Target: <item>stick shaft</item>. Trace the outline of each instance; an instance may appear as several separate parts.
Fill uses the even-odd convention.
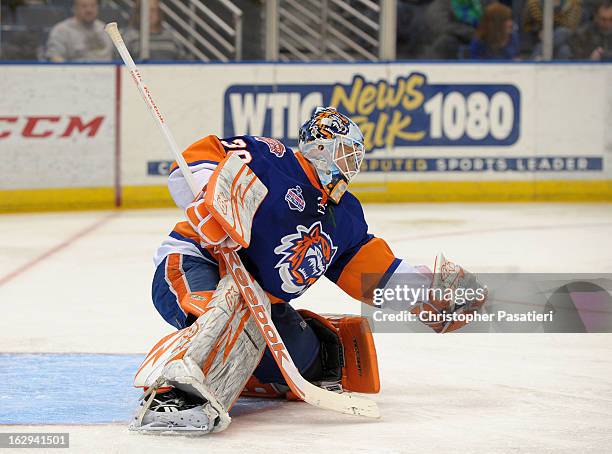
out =
[[[182,173],[194,196],[198,194],[201,189],[196,186],[195,180],[189,168],[187,163],[181,153],[172,134],[165,121],[165,119],[155,102],[149,89],[144,82],[141,75],[132,58],[120,34],[115,22],[106,25],[105,30],[110,37],[121,57],[128,69],[145,103],[161,130],[168,145],[171,150],[178,165]]]

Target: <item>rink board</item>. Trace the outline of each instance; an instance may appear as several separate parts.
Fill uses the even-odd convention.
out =
[[[612,201],[612,178],[609,161],[612,150],[612,132],[606,125],[612,124],[612,64],[495,64],[407,62],[386,64],[219,64],[143,65],[142,72],[181,149],[207,135],[227,136],[247,134],[277,137],[290,147],[296,147],[298,128],[316,105],[333,105],[356,120],[364,133],[368,150],[361,173],[352,189],[363,202],[439,201]],[[8,87],[0,102],[0,149],[6,165],[0,168],[0,211],[18,211],[166,206],[172,204],[164,185],[172,157],[125,69],[112,65],[3,65],[0,88]]]

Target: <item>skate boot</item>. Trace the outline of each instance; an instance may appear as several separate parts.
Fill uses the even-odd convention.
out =
[[[154,393],[142,400],[129,427],[130,431],[151,432],[179,432],[184,433],[189,432],[203,434],[212,432],[219,419],[219,415],[208,402],[200,397],[187,393],[176,388],[171,388],[167,391]]]

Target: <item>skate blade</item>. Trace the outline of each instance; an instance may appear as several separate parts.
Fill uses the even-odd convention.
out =
[[[131,424],[127,427],[130,432],[150,435],[192,435],[199,436],[208,434],[212,432],[208,425],[200,426],[175,426],[158,423],[152,423],[150,424],[138,426]]]

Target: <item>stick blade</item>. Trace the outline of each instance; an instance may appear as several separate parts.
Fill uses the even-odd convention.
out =
[[[302,386],[304,393],[304,400],[308,403],[315,406],[347,414],[372,418],[380,418],[380,412],[376,403],[370,399],[346,393],[338,394],[318,387],[306,381]]]

